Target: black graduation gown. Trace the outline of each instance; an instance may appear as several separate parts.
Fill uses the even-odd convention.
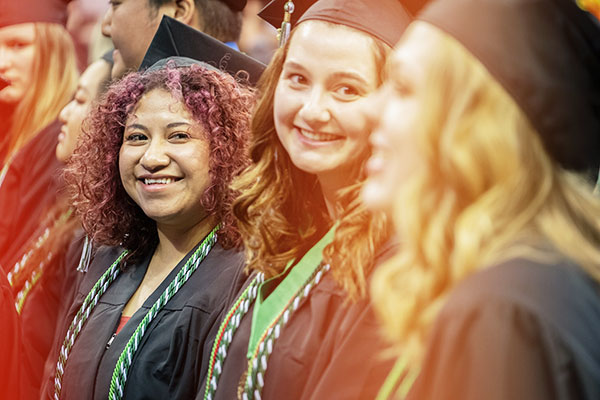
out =
[[[60,185],[60,171],[63,165],[55,158],[55,151],[61,126],[60,122],[55,121],[41,131],[18,152],[9,167],[0,190],[0,266],[7,273],[22,256],[23,246],[27,244],[39,227],[40,222],[44,217],[47,210],[55,203]]]
[[[19,399],[19,378],[21,370],[20,366],[21,360],[20,321],[15,306],[15,302],[11,288],[4,272],[0,269],[0,319],[1,323],[0,332],[0,399]]]
[[[234,250],[225,250],[217,243],[189,279],[164,307],[150,324],[133,359],[126,384],[124,399],[186,399],[193,398],[207,370],[210,351],[226,301],[227,294],[232,286],[239,288],[241,282],[237,283],[233,280],[244,265],[243,254]],[[119,324],[122,310],[141,282],[148,266],[150,255],[142,262],[129,266],[116,279],[101,298],[84,325],[70,353],[63,378],[61,399],[107,399],[112,375],[119,356],[141,320],[184,265],[192,250],[176,267],[116,336],[110,347],[106,349],[107,344]],[[74,302],[69,311],[54,352],[55,361],[68,327],[90,290],[98,279],[118,257],[122,248],[100,248],[78,287]],[[54,377],[53,372],[47,378],[42,393],[42,398],[54,398]]]
[[[565,261],[554,264],[544,264],[522,259],[514,259],[469,277],[454,290],[435,323],[422,371],[408,396],[410,400],[442,399],[447,400],[585,400],[600,399],[600,285],[578,267]]]
[[[78,279],[77,267],[83,245],[83,233],[80,229],[68,249],[61,253],[57,254],[52,263],[46,265],[41,277],[32,288],[25,301],[20,315],[22,324],[23,357],[22,362],[23,370],[21,387],[22,387],[22,399],[39,399],[39,393],[42,382],[45,362],[51,350],[58,323],[59,315],[67,311],[65,308],[71,304],[74,294],[74,287]]]
[[[303,301],[282,330],[269,359],[265,377],[265,384],[261,396],[262,400],[297,399],[371,399],[375,397],[393,365],[392,360],[384,358],[381,353],[388,347],[381,337],[380,327],[368,299],[349,303],[346,294],[328,273]],[[241,378],[248,366],[247,353],[254,307],[251,306],[236,332],[230,345],[214,399],[225,400],[237,399],[237,393]],[[390,254],[392,246],[388,246],[378,259],[379,263]],[[203,400],[204,388],[195,399]]]

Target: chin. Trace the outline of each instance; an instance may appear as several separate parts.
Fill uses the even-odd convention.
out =
[[[65,156],[63,149],[61,148],[61,144],[58,144],[55,151],[55,156],[57,159],[59,161],[63,163],[66,162],[67,156],[66,154]]]
[[[0,91],[0,104],[1,104],[9,106],[13,106],[17,104],[22,100],[22,96],[15,95],[15,94],[8,91],[3,93],[4,92]],[[3,89],[6,90],[11,88],[6,88],[8,89]]]
[[[291,160],[295,167],[304,172],[311,174],[317,175],[324,172],[330,171],[332,168],[322,165],[317,161],[300,157],[293,157],[295,158],[290,157]]]
[[[393,197],[388,189],[386,189],[380,182],[374,182],[371,177],[363,187],[361,193],[361,197],[363,202],[366,207],[374,211],[384,211],[386,212],[392,209],[393,201]]]

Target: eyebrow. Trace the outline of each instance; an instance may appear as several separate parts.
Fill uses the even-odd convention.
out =
[[[344,71],[342,72],[337,72],[332,74],[331,78],[334,79],[351,79],[360,82],[361,84],[368,85],[368,84],[367,80],[363,78],[360,74],[353,72],[348,71]]]
[[[173,123],[169,123],[166,127],[169,129],[178,128],[176,127],[185,126],[191,126],[191,124],[187,122],[171,122]]]
[[[288,60],[286,60],[284,64],[284,68],[286,67],[290,67],[299,69],[306,70],[306,68],[304,68],[304,66],[294,61]]]
[[[352,71],[340,71],[332,74],[331,79],[352,79],[362,83],[362,84],[367,85],[367,80],[357,73]],[[305,67],[298,63],[294,61],[286,61],[284,65],[284,70],[286,67],[307,71]]]
[[[144,131],[148,131],[147,127],[141,124],[134,123],[129,125],[128,126],[127,124],[126,129],[139,129]]]
[[[167,124],[166,129],[171,129],[183,126],[191,126],[191,124],[187,122],[174,122]],[[137,123],[133,123],[133,124],[128,125],[127,124],[126,129],[138,129],[146,131],[148,131],[147,127],[141,124]]]

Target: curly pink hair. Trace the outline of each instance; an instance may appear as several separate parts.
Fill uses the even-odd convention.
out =
[[[177,68],[172,63],[163,68],[143,73],[132,73],[110,87],[84,123],[82,136],[65,172],[65,176],[75,208],[87,233],[92,237],[95,243],[112,246],[120,245],[130,251],[129,260],[136,260],[151,251],[158,241],[156,225],[127,194],[121,183],[118,165],[118,156],[122,141],[125,122],[143,94],[155,89],[165,89],[185,104],[195,119],[206,131],[210,149],[209,172],[211,183],[197,203],[208,213],[216,216],[221,222],[218,241],[225,248],[240,246],[240,238],[231,213],[231,204],[236,195],[229,187],[231,180],[249,163],[247,148],[251,110],[255,96],[251,89],[237,82],[229,75],[197,65]]]

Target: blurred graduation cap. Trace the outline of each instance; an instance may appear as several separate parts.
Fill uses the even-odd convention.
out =
[[[404,30],[413,19],[400,0],[295,0],[291,1],[285,0],[273,0],[262,9],[258,15],[280,30],[279,35],[280,46],[288,40],[291,29],[297,24],[307,20],[320,20],[348,26],[365,32],[381,40],[391,46],[395,45]]]
[[[439,28],[456,39],[477,58],[513,98],[527,116],[532,125],[540,135],[548,152],[566,169],[597,172],[600,164],[600,25],[595,17],[579,8],[573,0],[434,0],[418,18]]]
[[[206,34],[165,15],[162,20],[156,33],[145,55],[139,70],[144,70],[161,60],[174,56],[185,57],[203,62],[228,73],[235,77],[247,77],[248,83],[255,86],[266,66],[260,62],[230,47]]]
[[[66,25],[67,15],[67,5],[72,0],[0,0],[0,28],[7,26],[25,23],[43,22],[50,23],[57,23],[62,25]]]

